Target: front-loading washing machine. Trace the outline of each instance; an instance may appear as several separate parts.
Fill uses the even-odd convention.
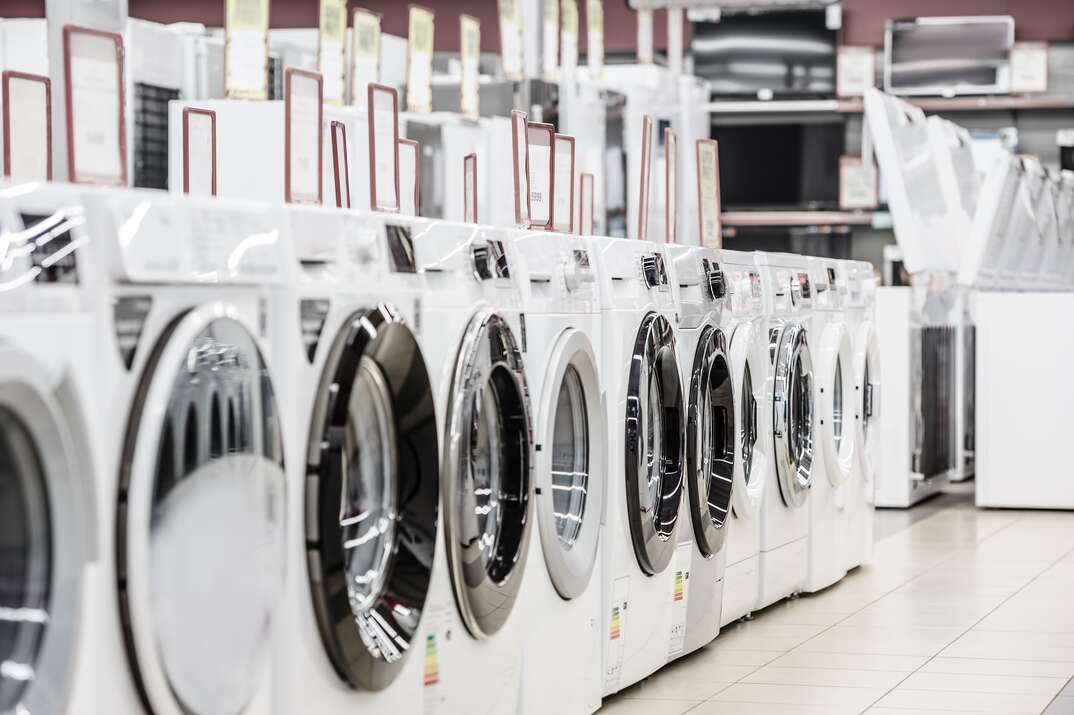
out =
[[[848,482],[847,507],[848,534],[844,551],[846,570],[871,562],[875,537],[874,526],[876,479],[881,431],[879,427],[881,403],[879,352],[874,319],[876,280],[872,263],[859,261],[844,262],[847,279],[847,298],[846,325],[852,340],[853,410],[856,416],[853,425],[856,458],[853,474]]]
[[[281,417],[266,331],[270,285],[282,282],[288,246],[281,229],[281,211],[266,205],[190,199],[152,192],[113,189],[86,193],[86,244],[100,260],[101,290],[92,292],[93,327],[100,345],[93,359],[100,404],[96,406],[98,495],[103,595],[96,612],[95,675],[100,681],[93,711],[165,714],[231,712],[252,715],[271,712],[272,671],[269,657],[285,573],[286,486]]]
[[[364,709],[406,712],[421,711],[424,667],[420,628],[430,587],[436,541],[439,491],[438,433],[430,378],[413,328],[412,300],[400,300],[394,257],[408,255],[391,249],[385,217],[374,214],[295,206],[286,210],[294,255],[284,287],[275,294],[269,321],[276,366],[289,377],[280,388],[280,399],[289,406],[285,415],[288,475],[287,587],[274,649],[274,712],[346,713]]]
[[[813,258],[811,262],[811,279],[815,296],[812,329],[815,352],[815,399],[816,409],[815,470],[809,502],[808,574],[805,590],[811,592],[819,591],[841,580],[846,574],[846,546],[848,538],[849,483],[857,460],[855,434],[856,422],[860,417],[854,396],[852,337],[846,326],[847,277],[843,262],[826,258]]]
[[[534,500],[536,527],[518,606],[528,624],[523,653],[520,713],[591,713],[600,707],[602,690],[601,586],[599,573],[602,525],[608,484],[604,392],[602,377],[601,315],[595,265],[588,246],[576,236],[535,231],[521,234],[512,240],[525,320],[526,349],[523,354],[534,411]]]
[[[420,315],[421,345],[430,373],[441,434],[441,531],[422,628],[424,635],[424,698],[426,711],[516,713],[520,696],[523,646],[530,625],[516,604],[527,568],[533,516],[533,433],[529,390],[524,362],[527,340],[518,291],[511,238],[518,231],[451,222],[391,219],[410,227],[417,270],[424,275],[426,290]]]
[[[690,547],[690,567],[684,580],[687,617],[681,647],[669,654],[675,656],[691,652],[711,642],[719,633],[724,586],[726,526],[730,514],[737,438],[736,411],[726,318],[726,287],[718,251],[709,248],[669,244],[666,248],[671,268],[672,292],[676,299],[678,326],[677,350],[685,394],[686,415],[685,490],[681,508],[680,547],[684,544]]]
[[[0,613],[0,663],[0,711],[8,713],[93,713],[98,682],[93,676],[93,663],[99,659],[93,636],[99,586],[97,506],[92,437],[98,400],[91,359],[96,349],[87,293],[94,288],[92,260],[85,246],[86,234],[78,191],[73,187],[57,188],[24,204],[27,187],[0,189],[0,342]]]
[[[772,458],[770,437],[764,421],[765,383],[768,367],[768,346],[761,278],[752,253],[722,250],[720,254],[727,293],[724,303],[724,320],[729,338],[729,356],[734,394],[736,431],[731,510],[727,525],[724,584],[720,627],[752,613],[758,601],[761,528],[761,509],[765,490],[773,488],[769,484]]]
[[[813,288],[809,270],[809,259],[798,255],[759,253],[755,254],[765,288],[769,357],[766,381],[765,418],[773,446],[773,488],[766,490],[761,515],[761,531],[758,608],[762,608],[804,589],[808,575],[809,500],[814,478],[816,408],[814,398],[815,372],[811,349],[812,333]]]
[[[608,695],[643,679],[663,666],[685,631],[686,611],[682,590],[686,585],[673,577],[690,567],[690,548],[678,548],[679,514],[685,458],[685,411],[676,351],[675,310],[664,247],[638,240],[597,238],[586,241],[597,260],[602,312],[609,485],[601,569],[604,694]]]

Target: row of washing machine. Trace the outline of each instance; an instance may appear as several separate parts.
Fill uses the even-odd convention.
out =
[[[870,557],[878,368],[872,320],[873,272],[869,264],[506,229],[369,213],[226,201],[56,184],[8,187],[0,198],[0,711],[86,713],[592,712],[609,695],[714,639],[721,626],[794,593],[825,588]]]

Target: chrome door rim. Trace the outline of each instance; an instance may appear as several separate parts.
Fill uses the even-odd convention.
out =
[[[648,575],[655,575],[665,570],[670,562],[676,545],[675,535],[682,492],[685,441],[683,396],[676,355],[675,340],[670,323],[661,315],[649,313],[642,321],[637,334],[628,377],[625,424],[625,467],[627,520],[639,567]],[[660,503],[656,505],[643,504],[642,489],[648,497],[651,482],[655,482]],[[659,445],[650,445],[648,432],[658,420]],[[661,403],[653,413],[648,398],[653,392]],[[647,462],[655,456],[659,463],[651,466]],[[659,474],[651,475],[654,468]]]
[[[805,328],[799,323],[789,323],[781,330],[776,357],[772,403],[773,419],[773,438],[775,449],[777,478],[784,503],[790,507],[798,507],[804,504],[812,484],[815,408],[813,401],[813,368]]]

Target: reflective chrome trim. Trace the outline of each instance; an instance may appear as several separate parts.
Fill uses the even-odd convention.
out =
[[[464,334],[451,387],[444,438],[444,505],[445,545],[453,588],[463,623],[474,638],[488,638],[504,625],[518,595],[527,556],[531,525],[530,519],[532,446],[529,399],[522,359],[511,328],[503,317],[487,308],[472,318]]]
[[[814,421],[813,368],[805,327],[798,323],[788,323],[780,333],[776,355],[772,405],[776,471],[782,499],[787,506],[798,507],[804,503],[811,485],[814,450]]]
[[[707,325],[703,330],[696,350],[690,379],[686,445],[686,480],[689,491],[690,512],[697,546],[706,559],[713,556],[722,548],[726,535],[725,524],[730,512],[734,477],[736,442],[738,435],[732,373],[727,354],[726,340],[723,332]]]
[[[376,691],[385,688],[396,679],[412,649],[428,593],[434,556],[439,495],[439,448],[432,390],[426,366],[415,336],[390,307],[380,306],[350,315],[338,331],[329,349],[313,409],[308,445],[305,499],[305,538],[311,598],[326,653],[335,671],[350,687]],[[387,535],[382,571],[372,575],[364,598],[357,599],[348,586],[346,536],[340,520],[346,510],[342,501],[350,475],[349,450],[363,448],[354,438],[355,409],[366,407],[353,399],[360,380],[368,380],[385,423],[377,425],[387,462],[384,473],[392,523],[381,530]]]
[[[641,321],[630,362],[625,415],[625,471],[628,520],[635,553],[640,568],[649,576],[662,572],[670,563],[676,544],[675,535],[682,492],[685,434],[683,396],[676,356],[675,340],[670,322],[661,315],[650,313]]]

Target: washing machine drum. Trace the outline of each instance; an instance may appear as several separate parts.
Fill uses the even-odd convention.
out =
[[[245,325],[208,307],[185,313],[166,329],[147,358],[129,419],[121,460],[117,524],[117,577],[125,642],[140,693],[149,712],[217,713],[242,711],[266,685],[265,653],[269,649],[273,615],[283,587],[285,555],[285,479],[279,415],[270,378],[255,339]]]
[[[502,316],[492,311],[481,311],[472,318],[465,331],[452,382],[446,425],[444,467],[445,538],[452,583],[462,620],[474,638],[487,638],[503,627],[517,598],[526,562],[531,526],[530,514],[532,441],[528,393],[521,355],[511,328]]]
[[[309,576],[314,610],[329,660],[351,688],[382,690],[395,679],[413,645],[428,593],[434,554],[439,492],[439,457],[433,395],[427,369],[414,335],[389,307],[381,307],[349,315],[329,348],[311,420],[307,460],[305,526]]]
[[[726,531],[723,527],[730,511],[735,465],[736,415],[732,375],[728,359],[726,339],[722,331],[708,326],[702,332],[694,358],[690,380],[686,446],[686,476],[695,541],[704,557],[714,556],[723,546]]]
[[[625,466],[627,518],[636,557],[640,568],[648,575],[660,574],[669,564],[675,547],[675,535],[682,492],[685,428],[684,407],[673,332],[670,323],[662,316],[650,312],[643,320],[636,337],[628,375],[625,424]]]
[[[64,710],[73,667],[81,590],[81,571],[86,559],[84,539],[89,535],[80,533],[80,509],[93,509],[92,499],[78,497],[75,484],[82,479],[92,483],[92,474],[78,474],[67,427],[43,380],[33,379],[36,374],[29,356],[0,347],[0,614],[0,704],[0,712],[31,713]]]
[[[796,507],[803,504],[811,487],[814,452],[814,374],[805,328],[799,323],[789,323],[781,331],[776,352],[773,397],[773,436],[777,479],[782,499],[787,506]]]

